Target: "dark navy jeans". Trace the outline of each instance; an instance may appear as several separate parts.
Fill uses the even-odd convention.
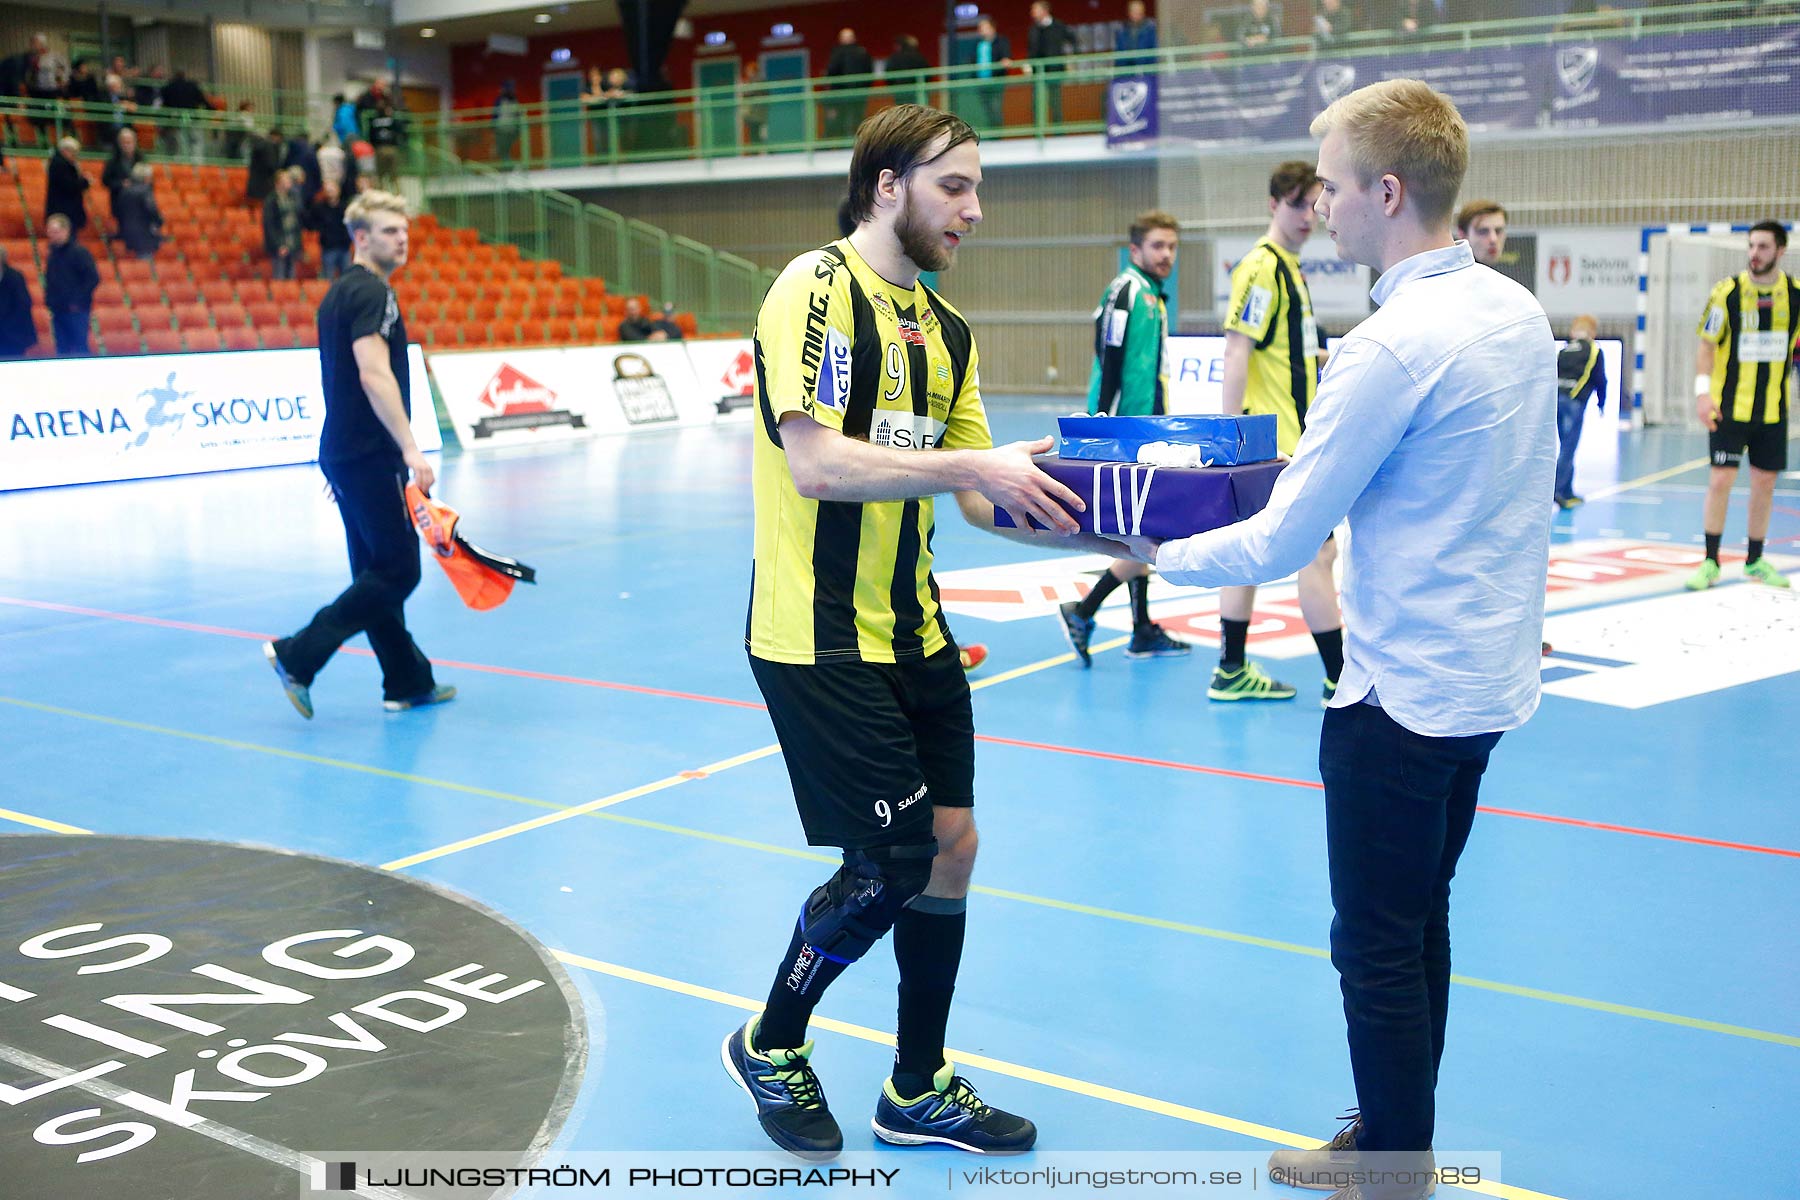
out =
[[[1434,1091],[1444,1046],[1450,973],[1449,886],[1472,825],[1480,780],[1500,733],[1436,739],[1408,731],[1374,703],[1327,710],[1321,735],[1320,768],[1324,783],[1331,894],[1335,914],[1331,932],[1331,957],[1340,974],[1352,1066],[1362,1123],[1356,1141],[1361,1151],[1422,1151],[1431,1146],[1435,1120]]]

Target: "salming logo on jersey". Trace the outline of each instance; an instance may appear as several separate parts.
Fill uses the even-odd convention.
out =
[[[1716,345],[1712,375],[1712,391],[1724,420],[1740,424],[1776,424],[1786,421],[1788,387],[1798,334],[1796,318],[1800,313],[1800,281],[1783,273],[1767,286],[1755,285],[1747,271],[1719,282],[1712,290],[1698,330],[1700,337]]]
[[[947,629],[931,574],[934,509],[931,499],[883,502],[818,501],[799,495],[783,446],[783,417],[808,418],[834,431],[889,450],[918,452],[992,445],[980,396],[976,350],[966,321],[921,283],[907,292],[880,278],[844,241],[794,259],[774,284],[758,316],[753,344],[758,418],[753,463],[755,558],[746,640],[752,655],[777,662],[810,664],[853,659],[888,663],[926,657],[946,645]]]

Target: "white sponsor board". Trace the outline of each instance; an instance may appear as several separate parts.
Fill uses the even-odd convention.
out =
[[[1370,290],[1372,279],[1368,268],[1339,258],[1334,243],[1327,237],[1315,237],[1305,243],[1299,256],[1303,275],[1310,293],[1314,312],[1322,318],[1364,316],[1371,311]],[[1230,273],[1261,238],[1250,236],[1221,236],[1213,239],[1214,283],[1214,311],[1222,317],[1230,306]]]
[[[316,348],[77,359],[42,359],[0,364],[0,490],[133,479],[316,461],[326,409]],[[421,349],[408,346],[409,386],[415,440],[424,451],[439,450],[441,442]]]
[[[432,354],[431,366],[461,442],[467,448],[528,444],[606,434],[709,423],[718,411],[697,378],[685,343],[659,342],[593,346]]]
[[[1192,336],[1181,335],[1167,337],[1169,380],[1165,401],[1167,412],[1178,414],[1221,412],[1225,338],[1221,335]]]
[[[686,346],[703,402],[711,404],[719,418],[746,418],[753,410],[755,373],[752,341],[745,338],[688,341]]]
[[[1634,318],[1637,308],[1641,231],[1634,227],[1554,227],[1537,230],[1535,294],[1561,333],[1565,320],[1586,313],[1602,319]],[[1696,314],[1704,296],[1695,299]]]

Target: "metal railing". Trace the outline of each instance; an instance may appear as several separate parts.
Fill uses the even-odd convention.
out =
[[[554,259],[570,274],[605,277],[610,291],[621,294],[645,293],[694,313],[702,333],[747,332],[776,273],[741,258],[554,190],[532,187],[485,164],[463,161],[428,145],[419,152],[432,177],[452,185],[435,189],[424,199],[427,209],[447,224],[477,229],[487,242],[516,245],[526,256]],[[455,187],[456,180],[465,180],[475,186]]]

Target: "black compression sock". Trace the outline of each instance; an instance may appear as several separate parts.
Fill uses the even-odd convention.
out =
[[[966,901],[921,897],[901,912],[893,930],[895,958],[899,973],[896,1055],[893,1076],[895,1089],[909,1100],[931,1089],[934,1074],[942,1067],[947,1023],[966,931]]]
[[[1747,564],[1756,562],[1763,556],[1764,548],[1764,539],[1750,538],[1747,542]]]
[[[1314,632],[1312,635],[1324,666],[1325,678],[1335,684],[1341,676],[1344,661],[1342,628],[1322,632]]]
[[[1705,557],[1717,564],[1719,559],[1722,534],[1705,533]]]
[[[1134,631],[1143,632],[1152,628],[1148,605],[1148,576],[1136,576],[1129,580],[1129,590],[1133,619]]]
[[[1123,581],[1109,569],[1101,575],[1085,597],[1078,602],[1077,611],[1082,617],[1091,619],[1104,601]]]
[[[1245,660],[1247,635],[1250,622],[1221,618],[1220,623],[1222,633],[1220,667],[1229,673],[1241,668]]]
[[[795,931],[772,986],[753,1040],[754,1048],[761,1052],[777,1048],[795,1048],[804,1043],[810,1016],[826,989],[849,965],[826,957],[807,944],[796,922]]]

